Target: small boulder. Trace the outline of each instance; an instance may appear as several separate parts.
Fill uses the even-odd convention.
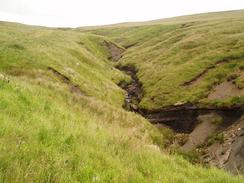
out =
[[[184,102],[180,101],[176,103],[175,102],[174,106],[180,106],[184,104]]]
[[[3,80],[5,79],[3,78],[5,78],[3,74],[0,74],[0,79]]]
[[[0,80],[7,82],[9,82],[9,79],[5,76],[2,74],[0,74]]]

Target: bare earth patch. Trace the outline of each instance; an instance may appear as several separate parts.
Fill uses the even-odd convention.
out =
[[[212,100],[215,99],[224,99],[230,97],[239,96],[244,95],[244,89],[239,89],[231,82],[226,81],[216,86],[213,91],[209,94],[208,99]]]
[[[196,127],[189,135],[188,141],[182,146],[182,150],[186,151],[190,151],[196,148],[197,146],[198,145],[204,143],[210,135],[214,133],[217,129],[218,127],[219,126],[213,123],[214,115],[215,115],[213,112],[212,114],[208,114],[199,116],[198,119],[200,122],[200,124],[196,126]]]
[[[104,41],[106,46],[107,46],[108,49],[111,55],[110,59],[109,57],[110,60],[117,61],[122,57],[122,52],[123,54],[124,50],[125,49],[121,48],[115,44],[111,42],[105,41]]]

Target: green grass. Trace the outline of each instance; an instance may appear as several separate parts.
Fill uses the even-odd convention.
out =
[[[73,96],[66,90],[60,88],[36,84],[19,78],[10,77],[11,83],[1,82],[0,99],[0,108],[1,112],[0,121],[0,147],[1,151],[0,160],[0,181],[3,182],[158,182],[195,182],[196,177],[201,182],[242,182],[241,178],[235,178],[219,170],[213,169],[205,169],[192,165],[180,157],[168,156],[152,146],[153,140],[151,136],[155,136],[157,131],[152,127],[142,118],[133,114],[90,98]]]
[[[194,103],[200,105],[214,105],[216,102],[206,100],[207,96],[216,85],[226,80],[231,75],[237,73],[243,73],[244,55],[243,46],[244,48],[244,11],[234,11],[219,13],[204,14],[193,16],[188,16],[170,19],[147,22],[143,25],[132,24],[127,26],[122,26],[116,25],[106,28],[99,27],[95,30],[77,29],[84,32],[91,32],[95,34],[107,36],[125,47],[129,47],[120,61],[121,65],[134,65],[138,70],[138,76],[143,85],[144,92],[144,96],[140,104],[140,108],[152,109],[156,109],[180,103]],[[215,68],[208,70],[204,76],[193,85],[187,86],[183,86],[184,83],[193,79],[207,68],[212,66],[225,59],[228,62],[216,66]],[[219,106],[228,106],[235,105],[235,99],[231,98],[224,102],[218,101]],[[244,80],[239,77],[236,81],[236,85],[241,88]],[[238,102],[242,106],[244,103],[244,99],[242,95]],[[128,46],[133,45],[133,47]]]
[[[0,73],[4,78],[0,76],[0,182],[130,182],[180,182],[243,182],[243,178],[231,175],[223,171],[212,168],[205,168],[191,164],[180,155],[167,155],[163,148],[167,137],[142,117],[134,113],[125,111],[122,107],[124,97],[123,92],[117,85],[119,81],[129,79],[124,74],[114,68],[108,60],[109,54],[103,43],[106,38],[88,33],[82,33],[72,30],[60,30],[41,27],[35,27],[12,23],[0,22]],[[70,84],[78,86],[84,95],[80,95],[70,91],[69,85],[47,69],[51,67],[70,79]]]
[[[115,84],[125,77],[124,75],[113,68],[106,59],[109,54],[102,44],[104,39],[98,36],[90,35],[88,34],[76,33],[52,29],[47,29],[36,27],[30,27],[6,23],[0,23],[0,39],[1,43],[0,52],[0,61],[1,59],[0,71],[13,75],[19,76],[24,75],[30,75],[30,77],[38,77],[39,72],[47,72],[47,67],[52,67],[71,79],[75,83],[80,86],[83,91],[88,95],[95,96],[104,101],[120,106],[123,101],[123,97],[122,90]]]

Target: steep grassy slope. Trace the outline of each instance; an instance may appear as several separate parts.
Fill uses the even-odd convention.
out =
[[[104,48],[103,43],[104,39],[98,36],[80,34],[44,28],[34,27],[28,27],[21,25],[16,25],[5,23],[1,23],[1,35],[0,39],[1,43],[1,53],[0,57],[1,61],[0,70],[8,74],[19,76],[26,75],[32,77],[36,77],[47,71],[47,67],[51,67],[69,78],[73,82],[77,84],[81,88],[85,95],[96,96],[100,99],[112,104],[116,104],[120,106],[123,100],[122,90],[115,84],[124,77],[121,73],[115,70],[106,60],[109,54]]]
[[[89,32],[109,37],[126,48],[128,48],[120,62],[123,65],[134,65],[138,70],[138,76],[143,85],[144,95],[140,104],[140,108],[152,109],[156,109],[176,104],[193,103],[201,105],[221,106],[244,105],[244,92],[243,88],[244,84],[243,76],[244,60],[244,11],[236,11],[205,14],[181,17],[163,20],[154,21],[137,24],[131,24],[126,26],[116,25],[106,28],[98,28]],[[234,78],[233,82],[240,90],[238,95],[224,98],[220,100],[214,99],[209,100],[208,96],[214,89],[214,87],[230,78]]]
[[[222,171],[214,169],[207,169],[192,165],[180,157],[167,155],[158,148],[163,146],[163,135],[147,121],[134,113],[127,112],[122,109],[123,97],[123,91],[116,85],[119,81],[129,79],[120,72],[114,69],[108,60],[109,54],[105,46],[103,37],[75,32],[71,30],[66,31],[1,22],[0,27],[0,140],[0,182],[197,182],[243,182],[242,178],[232,176]]]

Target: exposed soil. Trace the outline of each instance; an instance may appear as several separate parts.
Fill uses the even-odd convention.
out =
[[[105,41],[104,42],[109,51],[111,55],[108,59],[112,60],[113,61],[118,61],[122,56],[123,51],[124,53],[124,49],[111,42]]]
[[[213,118],[214,120],[215,114],[213,113],[208,113],[210,114],[203,115],[199,115],[197,120],[198,120],[199,123],[190,134],[189,133],[188,139],[185,144],[181,147],[181,150],[186,151],[190,151],[194,150],[197,146],[205,142],[209,136],[215,132],[218,128],[219,127],[218,125],[214,123]]]
[[[160,110],[150,111],[140,110],[139,112],[152,123],[154,124],[161,123],[165,124],[171,128],[176,132],[181,133],[190,133],[197,127],[200,122],[200,118],[204,115],[208,115],[212,113],[216,113],[222,117],[224,122],[225,123],[222,124],[227,126],[231,124],[237,120],[243,112],[242,109],[238,108],[227,109],[217,109],[197,108],[193,107],[189,108],[183,106],[180,108],[164,109]]]
[[[57,77],[64,83],[69,87],[71,92],[76,94],[79,95],[84,96],[85,94],[80,88],[77,84],[75,84],[66,76],[61,73],[55,69],[51,67],[48,67],[48,70],[51,72]]]
[[[231,97],[244,95],[244,88],[242,89],[237,88],[237,86],[231,82],[227,81],[224,82],[216,86],[213,91],[209,94],[208,99],[212,100],[213,99],[224,99],[228,97]]]

